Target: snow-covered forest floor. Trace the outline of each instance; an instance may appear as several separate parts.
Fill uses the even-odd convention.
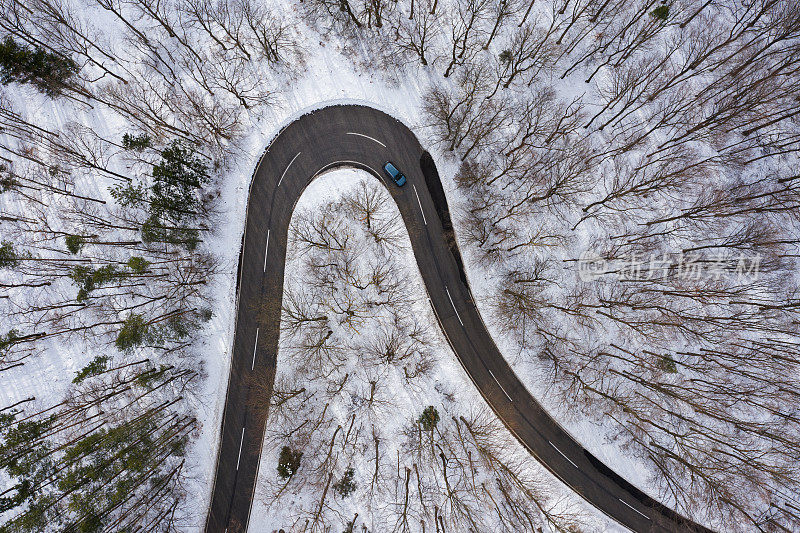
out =
[[[450,350],[430,307],[399,211],[382,184],[361,170],[335,170],[316,178],[302,196],[293,216],[286,269],[284,313],[276,381],[259,472],[258,493],[249,531],[312,531],[322,523],[335,530],[372,531],[414,531],[438,518],[444,531],[456,531],[470,525],[478,531],[514,531],[551,530],[616,531],[618,527],[553,478],[508,432],[485,403]]]
[[[585,446],[631,482],[695,519],[723,530],[794,530],[800,527],[798,389],[798,122],[800,9],[790,0],[725,1],[458,0],[253,2],[249,0],[0,0],[0,463],[0,531],[61,530],[72,524],[90,531],[133,529],[192,530],[201,526],[208,501],[233,332],[234,276],[250,176],[260,153],[279,127],[308,109],[347,98],[389,111],[412,127],[437,160],[479,307],[503,352],[533,393]],[[437,369],[463,398],[472,398],[446,350],[436,353]],[[414,405],[434,403],[426,385]],[[406,409],[394,421],[401,428],[413,414]],[[319,482],[303,477],[310,496]]]

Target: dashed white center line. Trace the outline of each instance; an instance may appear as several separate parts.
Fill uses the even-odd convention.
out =
[[[259,328],[257,328],[255,339],[251,369],[251,372],[254,368],[258,343]]]
[[[378,140],[374,138],[367,135],[355,132],[347,132],[348,135],[354,135],[366,138],[371,140],[379,144],[385,148],[386,146],[385,144]]]
[[[549,441],[547,442],[561,455],[577,469],[579,469],[579,467],[557,447],[551,442]]]
[[[266,270],[267,260],[269,241],[270,231],[268,228],[266,243],[265,247],[264,264],[263,271],[265,272]]]
[[[416,197],[418,201],[419,207],[422,214],[424,224],[427,225],[427,223],[423,208],[422,207],[419,195],[418,195],[416,187],[412,184]]]
[[[490,369],[489,372],[492,377],[510,402],[514,402],[513,401],[506,391],[497,379],[496,377]]]
[[[238,471],[240,462],[243,443],[244,434],[245,432],[245,428],[243,427],[240,441],[240,445],[237,460],[236,470]]]
[[[445,288],[449,299],[459,321],[463,327],[463,323],[454,304],[454,303],[447,287],[446,285]]]
[[[287,166],[282,175],[278,183],[279,187],[285,175],[292,164],[297,158],[301,153],[302,152],[298,152],[290,162]]]
[[[619,498],[618,499],[619,501],[637,513],[643,517],[648,520],[651,520],[648,516],[642,513],[629,504],[623,500]]]

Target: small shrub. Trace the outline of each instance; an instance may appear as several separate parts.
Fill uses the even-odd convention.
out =
[[[672,357],[668,354],[664,354],[659,357],[657,365],[662,371],[669,373],[677,373],[677,367],[676,363]]]

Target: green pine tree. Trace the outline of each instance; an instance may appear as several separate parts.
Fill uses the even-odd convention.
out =
[[[283,479],[288,479],[296,473],[300,466],[301,458],[303,454],[302,452],[293,450],[288,446],[283,446],[280,452],[277,467],[278,475]]]
[[[335,483],[333,485],[334,490],[343,498],[347,497],[354,492],[356,488],[356,484],[354,480],[354,469],[348,466],[342,478]]]
[[[194,229],[170,226],[165,224],[155,215],[151,215],[144,223],[141,229],[143,242],[147,243],[162,242],[181,246],[191,251],[195,249],[200,242],[199,231]]]
[[[668,19],[670,13],[670,9],[668,5],[662,5],[657,7],[650,13],[652,17],[660,20],[665,21]]]
[[[146,322],[143,315],[134,313],[130,313],[125,320],[122,327],[119,332],[115,342],[116,347],[121,351],[127,351],[131,350],[135,347],[140,345],[147,339],[150,327]]]
[[[141,257],[135,256],[131,256],[127,262],[127,267],[135,274],[143,274],[151,264],[150,262]]]
[[[85,243],[85,239],[79,235],[69,235],[65,237],[65,242],[67,249],[70,253],[74,255],[80,252]]]
[[[113,281],[121,279],[125,277],[125,273],[118,271],[114,265],[106,265],[97,269],[93,269],[84,265],[79,265],[74,267],[70,276],[75,283],[80,287],[76,298],[78,302],[82,302],[86,301],[93,290]]]
[[[182,146],[179,141],[175,141],[161,152],[162,159],[153,169],[152,175],[154,182],[150,191],[151,214],[158,218],[164,218],[173,223],[179,223],[193,218],[201,214],[201,204],[198,192],[209,181],[208,168],[204,161],[194,152]]]
[[[670,373],[677,373],[677,366],[675,360],[668,354],[663,354],[658,358],[657,362],[657,366],[663,371]]]
[[[18,184],[16,177],[7,165],[4,164],[0,164],[0,194],[16,188]]]
[[[107,370],[107,364],[109,360],[109,356],[97,356],[85,367],[78,372],[72,382],[75,384],[79,384],[89,377],[97,375]]]
[[[0,355],[1,355],[17,342],[20,338],[19,332],[15,329],[11,329],[4,335],[0,334]]]
[[[0,268],[11,268],[16,265],[20,258],[14,249],[13,245],[11,242],[3,240],[0,244]]]
[[[25,84],[30,83],[40,91],[51,97],[59,95],[69,84],[79,70],[78,65],[71,59],[65,56],[53,53],[38,47],[34,48],[17,43],[10,35],[0,42],[0,82],[4,85],[13,82]]]
[[[117,185],[111,188],[110,191],[111,196],[116,200],[118,204],[125,207],[132,206],[141,206],[146,204],[147,200],[147,190],[143,185],[139,184],[128,183],[125,185]]]
[[[152,141],[149,135],[145,133],[138,135],[133,135],[125,132],[122,139],[122,144],[125,149],[128,150],[140,152],[151,147]]]
[[[147,207],[149,215],[141,227],[142,241],[149,244],[162,242],[184,247],[188,250],[194,250],[200,242],[200,234],[198,229],[190,227],[195,220],[204,215],[204,207],[201,193],[203,188],[210,180],[208,166],[202,157],[193,150],[185,147],[177,139],[161,151],[161,160],[152,168],[152,184],[148,187],[143,184],[133,182],[113,187],[110,192],[121,206]],[[126,133],[123,137],[123,147],[134,150],[140,150],[150,146],[150,139],[147,135],[134,136]]]
[[[439,413],[434,406],[428,406],[423,412],[421,416],[417,420],[421,426],[423,430],[427,431],[431,431],[435,428],[438,423],[440,419]]]

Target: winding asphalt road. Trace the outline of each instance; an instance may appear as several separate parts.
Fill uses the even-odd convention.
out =
[[[582,448],[542,408],[520,382],[495,345],[475,307],[452,233],[444,195],[433,162],[410,130],[395,118],[367,106],[343,105],[324,108],[301,117],[283,129],[266,150],[256,170],[251,185],[238,276],[237,318],[230,375],[221,430],[221,440],[206,532],[214,533],[246,531],[256,483],[268,403],[275,375],[288,229],[294,206],[311,179],[329,168],[348,166],[364,169],[383,181],[400,209],[431,303],[451,347],[485,399],[513,434],[541,463],[586,500],[623,525],[636,532],[665,531],[708,531],[643,494]],[[382,174],[381,165],[390,159],[407,175],[408,183],[400,189]]]

